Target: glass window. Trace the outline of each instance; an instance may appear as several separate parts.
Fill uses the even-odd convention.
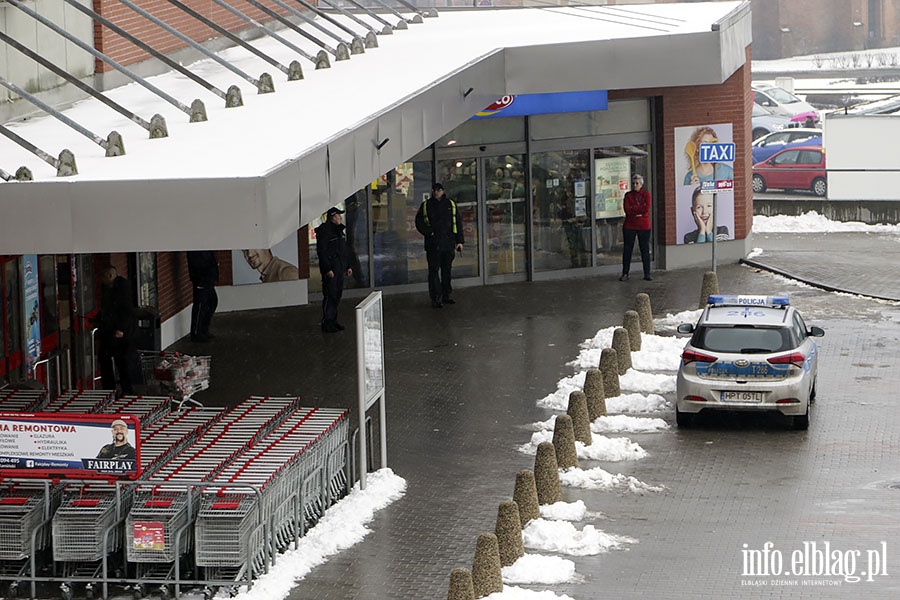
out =
[[[597,244],[597,265],[612,265],[621,263],[623,246],[622,225],[624,221],[623,201],[625,193],[630,190],[631,175],[640,173],[644,178],[644,185],[654,201],[656,197],[650,183],[650,146],[645,144],[599,148],[594,151],[594,189],[593,202],[595,233]]]
[[[416,160],[402,164],[368,188],[368,195],[372,208],[372,222],[371,227],[374,252],[374,267],[373,280],[375,286],[394,285],[423,282],[427,281],[427,266],[422,238],[415,228],[415,217],[421,203],[430,192],[432,180],[432,164],[430,160]]]
[[[476,277],[480,275],[480,260],[481,254],[478,209],[478,159],[467,157],[458,159],[439,160],[437,164],[437,181],[442,182],[447,197],[455,202],[462,222],[465,251],[453,261],[453,278]]]
[[[533,242],[534,268],[536,272],[549,271],[591,266],[591,226],[587,210],[590,187],[590,150],[568,150],[532,154],[531,165],[533,196]]]
[[[796,164],[799,156],[799,151],[793,150],[785,151],[777,155],[773,161],[774,164],[782,165],[789,164]]]
[[[360,190],[337,206],[345,211],[342,217],[349,250],[349,266],[352,270],[352,276],[344,279],[344,289],[362,288],[370,286],[366,190]],[[322,293],[322,284],[316,248],[315,228],[323,223],[323,217],[321,216],[310,222],[308,229],[308,234],[310,273],[308,288],[310,292]]]
[[[44,255],[39,258],[39,270],[41,294],[41,319],[42,335],[47,336],[58,331],[58,295],[56,281],[56,260],[54,255]]]
[[[771,353],[791,349],[790,329],[784,328],[728,327],[712,327],[701,329],[695,338],[698,342],[698,348],[716,352],[749,354],[756,353]]]

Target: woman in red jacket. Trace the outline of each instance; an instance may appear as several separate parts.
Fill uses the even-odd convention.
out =
[[[652,280],[650,273],[650,251],[649,246],[651,230],[651,197],[648,191],[643,187],[644,179],[640,174],[633,174],[632,179],[632,190],[625,194],[623,205],[625,216],[623,227],[624,241],[622,274],[618,280],[623,281],[628,280],[635,239],[637,237],[643,264],[644,280]]]

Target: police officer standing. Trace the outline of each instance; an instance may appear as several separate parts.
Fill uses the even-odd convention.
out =
[[[340,331],[346,328],[337,321],[338,307],[342,294],[345,276],[352,276],[352,269],[349,265],[349,251],[342,218],[343,211],[333,206],[327,212],[325,222],[315,229],[317,254],[320,272],[322,276],[323,304],[323,318],[321,323],[322,331],[330,333]]]
[[[433,308],[440,308],[445,304],[455,304],[452,298],[451,269],[455,251],[461,253],[463,248],[464,240],[461,217],[455,202],[446,196],[442,183],[433,183],[431,197],[421,204],[416,216],[416,228],[424,237],[428,271],[429,294]]]

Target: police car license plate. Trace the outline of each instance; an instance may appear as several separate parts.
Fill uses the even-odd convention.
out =
[[[721,391],[721,402],[742,402],[761,403],[764,398],[764,392],[727,391]]]

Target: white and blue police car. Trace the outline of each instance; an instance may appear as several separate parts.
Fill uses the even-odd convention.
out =
[[[784,296],[724,295],[711,295],[696,325],[680,324],[676,330],[681,334],[692,334],[684,348],[676,382],[676,422],[679,427],[690,427],[699,412],[706,410],[747,411],[777,411],[788,417],[794,429],[804,430],[809,428],[809,406],[816,394],[818,346],[815,339],[824,335],[824,330],[818,327],[807,327],[801,315]]]

